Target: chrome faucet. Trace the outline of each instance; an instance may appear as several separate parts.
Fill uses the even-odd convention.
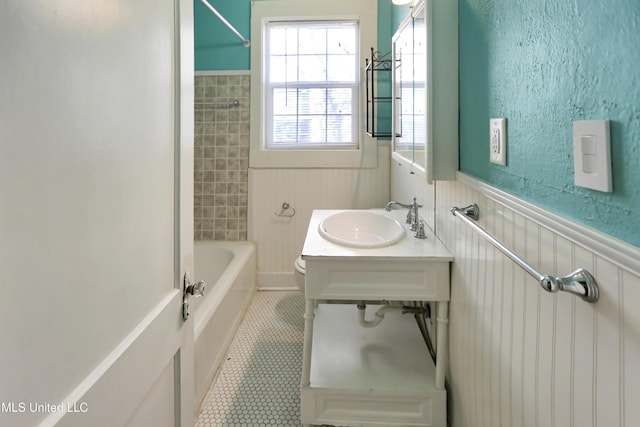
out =
[[[389,201],[391,202],[388,202],[385,208],[386,211],[391,211],[392,207],[395,205],[397,205],[401,207],[409,209],[411,206],[411,205],[398,202],[394,201]]]
[[[392,206],[397,205],[409,209],[405,222],[408,224],[411,224],[410,230],[415,232],[418,228],[418,225],[420,221],[419,217],[419,213],[418,209],[423,206],[418,204],[416,199],[414,196],[412,204],[406,204],[394,201],[390,201],[385,208],[386,211],[391,211]]]
[[[411,228],[411,231],[417,231],[419,222],[420,222],[419,214],[419,210],[418,209],[423,206],[418,204],[415,197],[413,198],[413,202],[410,206],[409,209],[409,213],[410,221],[407,222],[411,224],[410,230]]]

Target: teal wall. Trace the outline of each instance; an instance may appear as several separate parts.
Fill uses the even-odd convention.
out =
[[[244,47],[241,40],[234,34],[209,10],[198,0],[194,0],[194,29],[195,71],[250,70],[250,50]],[[391,50],[391,38],[401,20],[408,12],[410,6],[393,6],[390,0],[378,0],[378,46],[373,47],[383,54]],[[250,29],[251,7],[251,0],[207,0],[210,4],[246,38],[251,39]],[[390,104],[378,106],[377,119],[378,123],[377,128],[380,132],[391,132],[391,109]],[[380,74],[378,82],[378,94],[382,96],[391,96],[391,77]]]
[[[640,2],[636,0],[582,0],[549,2],[545,0],[459,0],[460,112],[460,167],[462,171],[485,181],[496,187],[640,247],[640,170]],[[614,192],[604,193],[573,186],[572,120],[610,119]],[[489,164],[488,123],[490,117],[507,117],[507,167]]]
[[[198,0],[194,0],[194,22],[195,71],[233,70],[250,70],[250,49],[245,48],[239,38],[234,34],[210,11]],[[250,28],[251,0],[207,0],[210,4],[246,38],[251,39]],[[391,50],[391,37],[397,25],[408,10],[409,6],[392,6],[390,0],[378,0],[379,25],[378,44],[377,50],[384,53]]]
[[[551,2],[544,0],[459,0],[460,71],[460,167],[462,171],[533,203],[579,221],[640,247],[640,221],[634,214],[640,210],[640,3],[636,0],[581,0]],[[611,119],[611,135],[614,191],[608,194],[573,186],[572,121],[586,119]],[[250,65],[248,50],[199,0],[195,0],[195,70],[248,70]],[[391,49],[390,37],[410,8],[391,6],[389,0],[378,0],[379,50],[384,53]],[[507,167],[489,164],[488,123],[490,117],[507,117]],[[250,0],[209,0],[245,37],[250,38]]]
[[[396,6],[392,5],[391,0],[378,0],[378,41],[377,50],[383,54],[391,53],[392,45],[392,38],[399,25],[404,18],[408,14],[410,9],[409,5],[403,6]],[[380,133],[391,133],[392,123],[391,124],[392,110],[391,103],[380,103],[377,107],[377,128]],[[378,73],[377,78],[377,82],[378,96],[386,96],[391,97],[392,87],[392,77],[391,73]],[[379,140],[386,139],[378,137]]]

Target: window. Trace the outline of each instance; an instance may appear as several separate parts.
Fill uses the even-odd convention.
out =
[[[265,105],[265,144],[267,149],[353,149],[358,147],[359,120],[358,24],[354,21],[312,21],[300,22],[286,21],[282,22],[269,22],[266,26],[265,75],[266,100]]]
[[[377,43],[377,3],[370,0],[262,0],[252,2],[251,21],[251,55],[250,146],[249,159],[251,168],[364,168],[377,167],[378,141],[366,135],[361,128],[364,97],[362,69],[371,47]]]

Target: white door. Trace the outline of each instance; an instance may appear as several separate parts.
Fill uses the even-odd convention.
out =
[[[182,275],[192,269],[193,55],[192,0],[2,0],[0,7],[0,426],[193,426],[193,383],[192,324],[182,320]]]

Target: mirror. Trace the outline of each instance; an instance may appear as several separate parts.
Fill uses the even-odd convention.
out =
[[[399,29],[394,36],[392,45],[393,51],[394,68],[393,97],[394,101],[393,116],[393,158],[403,163],[408,164],[413,172],[425,173],[428,120],[427,79],[427,42],[426,9],[421,1],[402,23]]]
[[[426,43],[427,45],[425,18],[425,9],[423,2],[422,6],[414,17],[413,22],[413,127],[413,149],[414,153],[413,162],[424,170],[426,165],[426,160],[425,151],[427,140],[427,135],[426,131],[428,127],[427,104],[427,54]]]
[[[393,100],[392,129],[393,159],[412,173],[420,175],[430,184],[437,180],[455,180],[458,166],[458,6],[457,0],[420,0],[402,23],[392,40],[393,64],[393,75],[392,96]]]
[[[394,101],[392,121],[393,133],[392,139],[394,157],[409,163],[413,162],[413,141],[412,126],[413,86],[412,77],[413,63],[413,44],[412,21],[405,21],[394,37],[392,46],[394,75],[393,80],[393,97]]]

